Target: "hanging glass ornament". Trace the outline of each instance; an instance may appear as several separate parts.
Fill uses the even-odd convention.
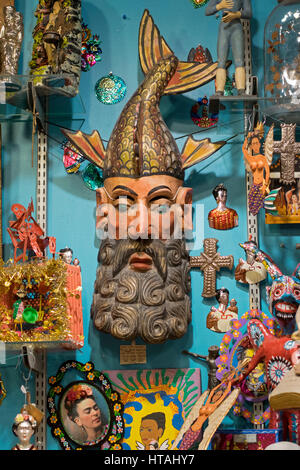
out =
[[[127,87],[124,81],[121,77],[114,75],[110,71],[109,75],[103,77],[98,80],[95,86],[95,90],[98,100],[104,104],[111,105],[119,102],[125,97],[126,93]]]
[[[300,0],[278,0],[278,4],[273,10],[269,16],[265,26],[264,49],[265,62],[264,79],[264,89],[266,101],[265,104],[265,114],[277,120],[287,123],[300,123]]]
[[[81,175],[85,185],[90,189],[94,191],[99,188],[103,186],[103,179],[101,170],[91,163],[89,163],[84,170]]]

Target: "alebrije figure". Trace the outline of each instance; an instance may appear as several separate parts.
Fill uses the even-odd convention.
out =
[[[299,345],[288,335],[277,337],[270,333],[264,325],[257,318],[249,321],[247,327],[248,335],[252,344],[256,351],[246,369],[237,380],[240,384],[248,375],[260,362],[264,363],[265,368],[267,388],[270,393],[278,386],[287,373],[291,370],[293,366],[298,360]],[[298,430],[300,423],[300,409],[292,409],[281,411],[277,411],[270,407],[270,421],[269,428],[276,429],[283,426],[284,439],[300,444],[300,436]]]
[[[246,77],[244,59],[244,36],[243,27],[241,23],[241,19],[250,19],[252,16],[251,0],[209,0],[205,13],[208,16],[221,12],[222,16],[219,29],[217,49],[218,53],[218,68],[216,78],[216,94],[223,95],[227,76],[226,69],[226,64],[230,46],[232,51],[235,68],[235,74],[236,86],[239,95],[245,94],[246,84]]]
[[[262,262],[272,280],[271,286],[266,286],[267,295],[267,299],[269,306],[269,311],[277,321],[284,335],[290,335],[294,333],[296,328],[296,316],[298,308],[300,304],[300,262],[296,267],[292,275],[290,276],[284,275],[278,266],[274,262],[270,256],[255,246],[255,244],[248,245],[248,250],[252,250],[252,252],[258,261]]]

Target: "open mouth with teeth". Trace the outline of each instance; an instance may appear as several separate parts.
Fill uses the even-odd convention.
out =
[[[281,302],[277,302],[275,305],[274,304],[276,317],[285,320],[293,320],[297,311],[298,305],[297,305],[293,303],[285,302],[279,301]]]

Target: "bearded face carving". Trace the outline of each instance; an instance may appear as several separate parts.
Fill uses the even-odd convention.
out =
[[[95,327],[102,331],[110,333],[117,338],[130,340],[138,336],[148,343],[160,343],[168,339],[175,339],[181,337],[186,331],[191,318],[189,293],[190,289],[190,282],[189,263],[184,241],[180,240],[171,240],[164,243],[160,240],[148,241],[127,239],[129,240],[103,240],[99,253],[99,259],[100,265],[97,272],[93,305]],[[153,266],[147,270],[143,268],[138,269],[140,253],[152,260]]]
[[[97,224],[108,236],[101,244],[98,257],[99,266],[95,286],[92,311],[95,326],[100,330],[111,334],[118,339],[131,340],[138,336],[148,343],[160,343],[170,339],[180,338],[186,331],[191,318],[190,301],[190,274],[189,257],[183,236],[183,228],[188,229],[192,227],[191,212],[184,210],[184,206],[191,208],[191,189],[182,187],[182,181],[164,175],[136,178],[107,178],[104,188],[98,189],[97,196],[99,211]]]
[[[90,135],[63,131],[71,143],[86,158],[103,170],[104,187],[97,190],[97,214],[96,227],[104,236],[98,255],[99,262],[91,312],[95,327],[121,340],[132,340],[139,336],[147,343],[161,343],[169,339],[179,338],[185,334],[191,318],[189,294],[190,290],[189,257],[186,250],[184,234],[192,231],[192,189],[183,187],[184,170],[213,154],[223,146],[225,142],[212,143],[208,138],[198,141],[189,136],[180,154],[175,140],[161,116],[159,106],[161,96],[189,91],[215,78],[217,63],[188,63],[179,61],[160,34],[149,13],[146,9],[140,24],[139,41],[139,50],[141,66],[146,78],[125,106],[114,128],[106,149],[97,130]]]

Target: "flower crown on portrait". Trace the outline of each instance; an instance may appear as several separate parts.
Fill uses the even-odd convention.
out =
[[[33,426],[31,427],[35,427],[37,426],[37,422],[33,416],[29,414],[25,413],[18,413],[15,418],[14,420],[14,424],[19,425],[20,423],[28,421]]]
[[[73,386],[72,387],[67,394],[66,399],[66,404],[70,404],[75,401],[89,397],[93,395],[93,391],[92,390],[89,386],[80,384],[77,384]]]

